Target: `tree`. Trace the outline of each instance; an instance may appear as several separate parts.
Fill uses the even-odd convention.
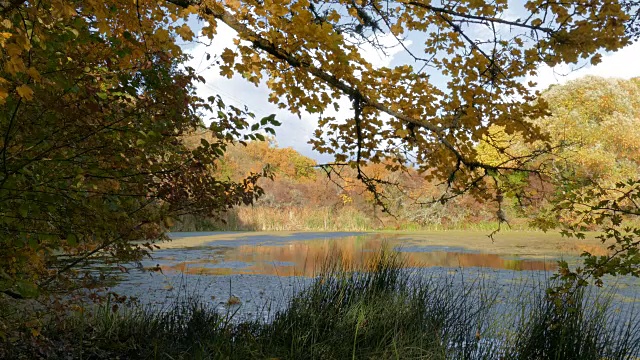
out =
[[[640,133],[638,129],[640,118],[640,79],[623,80],[587,77],[564,85],[550,88],[542,95],[550,104],[554,116],[538,119],[538,122],[552,133],[552,140],[560,145],[552,163],[551,182],[556,186],[549,199],[550,205],[537,221],[538,225],[544,228],[561,226],[565,235],[583,237],[584,231],[595,228],[604,232],[597,237],[607,246],[609,254],[597,256],[587,252],[583,252],[584,264],[573,269],[563,262],[560,270],[563,277],[585,284],[589,278],[594,278],[597,284],[602,284],[602,276],[619,274],[640,276],[640,228],[638,224],[640,189]]]
[[[219,98],[201,99],[194,94],[194,84],[202,79],[182,64],[187,59],[175,42],[177,34],[185,38],[193,36],[187,27],[176,25],[175,20],[188,16],[192,10],[148,2],[94,1],[54,1],[35,2],[15,1],[5,2],[0,9],[0,46],[2,58],[0,72],[0,291],[15,297],[35,296],[39,290],[64,281],[73,269],[95,254],[117,262],[135,260],[146,254],[178,216],[191,213],[215,217],[233,205],[251,202],[263,192],[255,183],[263,174],[252,174],[239,182],[210,176],[229,142],[256,137],[247,130],[252,114],[244,110],[226,106]],[[194,146],[187,143],[186,136],[197,131],[207,131],[212,135]],[[213,122],[208,130],[204,130],[202,118],[213,113]],[[275,121],[268,117],[262,125]]]
[[[423,1],[251,1],[203,2],[192,0],[173,0],[174,5],[197,7],[199,16],[208,22],[205,33],[211,33],[219,21],[236,30],[241,41],[236,51],[227,48],[222,56],[220,69],[227,77],[237,72],[255,84],[265,77],[272,92],[270,100],[296,114],[303,110],[321,114],[345,96],[352,104],[352,116],[346,119],[322,118],[314,145],[317,150],[335,155],[337,164],[346,164],[359,168],[367,161],[379,162],[390,153],[397,154],[397,166],[404,166],[409,159],[431,176],[447,180],[455,194],[482,184],[480,179],[491,173],[509,171],[527,161],[526,157],[513,165],[483,163],[478,157],[473,145],[486,134],[490,125],[502,125],[509,134],[520,132],[527,141],[540,137],[540,132],[522,119],[546,115],[545,103],[533,102],[535,95],[521,82],[524,77],[535,72],[539,64],[575,63],[584,58],[597,64],[600,50],[615,50],[629,43],[629,34],[625,34],[625,22],[633,10],[616,1],[591,3],[573,2],[559,4],[542,1],[528,1],[519,9],[510,8],[506,1],[489,2],[479,1],[445,2],[439,7]],[[380,36],[390,36],[396,38],[414,64],[375,68],[359,52],[358,45],[365,43],[384,51]],[[413,42],[426,44],[423,48],[409,48],[402,40],[409,36]],[[430,79],[433,74],[445,76],[445,87]],[[372,181],[365,174],[361,174],[362,181]],[[521,13],[516,19],[508,17],[514,13]]]
[[[591,276],[600,285],[605,274],[619,274],[640,275],[640,258],[637,251],[640,244],[637,237],[640,232],[637,226],[638,206],[638,175],[640,171],[640,134],[637,130],[640,117],[640,79],[622,80],[589,76],[560,86],[552,86],[541,94],[552,115],[529,120],[534,124],[548,131],[548,141],[527,144],[519,136],[509,136],[499,127],[494,127],[478,146],[479,151],[487,162],[496,163],[503,161],[509,156],[515,156],[535,152],[543,153],[532,167],[543,169],[538,176],[543,187],[533,189],[530,182],[505,181],[503,188],[513,189],[511,194],[527,199],[535,198],[539,200],[535,206],[529,206],[527,211],[534,217],[533,224],[543,229],[561,228],[564,235],[582,237],[587,230],[604,231],[598,238],[608,247],[609,255],[595,256],[589,252],[583,252],[584,264],[570,271],[568,263],[562,263],[560,275],[585,285]],[[551,151],[540,151],[545,147]]]
[[[537,119],[538,125],[545,128],[550,133],[551,139],[560,150],[554,164],[554,172],[565,175],[570,172],[575,179],[579,179],[583,182],[596,182],[602,186],[611,186],[620,181],[637,176],[640,169],[640,132],[637,127],[640,116],[640,79],[623,80],[617,79],[607,79],[589,76],[563,85],[551,87],[542,95],[549,105],[552,116]]]

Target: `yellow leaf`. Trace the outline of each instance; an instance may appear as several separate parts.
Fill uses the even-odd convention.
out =
[[[167,41],[170,39],[170,35],[168,31],[164,29],[158,29],[155,33],[156,38],[160,41],[163,42]]]
[[[277,17],[281,17],[286,15],[289,13],[289,9],[285,6],[280,6],[279,4],[275,4],[277,5],[271,7],[271,9],[270,9],[273,15]]]
[[[0,88],[0,104],[4,104],[6,101],[6,99],[8,96],[9,95],[6,89],[1,87]]]
[[[227,64],[232,64],[234,61],[236,54],[231,50],[227,48],[225,48],[222,53],[221,56],[222,60]]]
[[[6,46],[6,50],[9,56],[13,57],[18,56],[23,52],[23,49],[18,45],[14,43],[11,43]]]
[[[233,10],[237,10],[239,9],[241,5],[239,0],[226,0],[226,5]]]
[[[199,5],[189,5],[188,7],[183,9],[181,14],[183,17],[192,14],[196,14],[198,13]]]
[[[327,17],[327,21],[332,22],[338,22],[341,18],[340,14],[336,11],[334,10],[332,10]]]
[[[22,85],[18,87],[17,86],[16,90],[19,96],[27,100],[31,100],[33,97],[33,91],[29,86],[25,85]]]
[[[404,29],[401,24],[396,24],[398,23],[391,25],[390,29],[393,34],[397,36],[398,35],[400,35],[404,33]]]
[[[26,67],[24,63],[20,57],[16,56],[9,58],[9,62],[8,60],[5,65],[5,69],[8,73],[12,74],[16,74],[20,72],[24,72]]]
[[[41,80],[41,76],[39,72],[33,67],[29,67],[31,68],[27,69],[27,74],[33,78],[35,80],[33,81],[40,82]]]
[[[182,39],[186,41],[190,41],[194,38],[194,34],[192,30],[187,24],[183,24],[182,26],[175,29],[175,33],[179,35]]]

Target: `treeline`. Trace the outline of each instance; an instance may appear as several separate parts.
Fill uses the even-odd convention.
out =
[[[380,228],[462,227],[466,224],[476,224],[490,222],[496,210],[489,204],[484,204],[467,195],[442,203],[435,201],[443,190],[443,185],[427,181],[417,171],[395,172],[389,170],[387,164],[370,164],[363,170],[381,183],[375,188],[384,204],[380,204],[375,197],[357,177],[357,171],[350,167],[336,167],[331,170],[320,167],[314,160],[304,156],[290,148],[280,148],[272,142],[249,142],[247,146],[237,145],[230,148],[219,166],[219,172],[233,178],[240,178],[251,172],[259,171],[267,163],[275,175],[273,180],[263,179],[258,183],[266,192],[252,206],[238,207],[229,211],[222,222],[187,216],[174,228],[180,230],[209,230],[214,229],[237,230],[362,230]]]
[[[541,97],[549,103],[551,115],[532,123],[548,133],[546,148],[531,166],[539,172],[529,173],[515,173],[500,184],[504,190],[503,199],[480,199],[472,195],[447,193],[447,181],[434,181],[410,168],[405,172],[393,171],[394,164],[390,161],[366,165],[362,170],[375,184],[375,196],[359,178],[357,170],[351,167],[323,167],[291,148],[279,148],[274,139],[232,145],[217,165],[215,176],[237,180],[261,171],[267,165],[274,174],[273,180],[261,179],[258,184],[266,193],[252,205],[234,208],[225,215],[222,221],[188,216],[182,217],[173,229],[181,231],[208,230],[330,230],[495,228],[500,220],[506,220],[510,228],[526,228],[533,222],[572,222],[571,218],[560,218],[550,208],[550,198],[561,196],[566,187],[589,182],[601,186],[609,186],[639,173],[640,143],[640,79],[623,80],[586,77],[561,86],[552,86]],[[513,158],[519,153],[538,151],[541,143],[528,144],[518,137],[508,136],[496,126],[490,135],[477,144],[478,156],[485,161],[501,162],[506,153]]]

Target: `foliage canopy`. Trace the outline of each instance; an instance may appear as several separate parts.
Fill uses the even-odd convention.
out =
[[[570,272],[567,263],[562,263],[562,273],[567,277],[583,281],[593,275],[599,283],[604,274],[621,274],[640,275],[640,258],[637,251],[640,244],[637,237],[640,232],[637,227],[638,205],[638,177],[640,173],[639,152],[640,134],[637,130],[640,119],[640,83],[637,78],[627,80],[602,78],[589,76],[560,86],[552,86],[541,94],[552,115],[529,120],[547,131],[548,140],[525,144],[520,137],[507,135],[501,127],[494,127],[478,146],[483,158],[492,163],[503,161],[508,157],[504,154],[518,155],[536,152],[542,153],[532,166],[539,169],[540,187],[532,187],[530,182],[504,181],[504,187],[512,189],[512,194],[532,201],[526,211],[534,218],[534,225],[545,230],[560,227],[564,235],[582,238],[586,230],[601,230],[605,232],[597,236],[608,249],[608,254],[593,254],[587,251],[583,253],[585,264]],[[550,151],[541,152],[544,147]]]
[[[171,19],[189,14],[174,6],[159,9],[155,3],[87,1],[56,1],[32,2],[12,1],[2,8],[0,98],[0,291],[19,297],[35,296],[39,288],[63,279],[58,277],[96,253],[119,261],[135,260],[152,248],[151,242],[162,238],[165,230],[177,216],[187,213],[215,216],[234,204],[249,203],[263,191],[255,185],[260,173],[235,182],[209,176],[229,142],[254,135],[246,132],[251,114],[241,109],[227,108],[219,98],[201,99],[194,94],[194,83],[201,81],[192,70],[181,65],[186,59],[170,33],[187,31],[170,25]],[[213,114],[210,139],[189,147],[183,136],[203,128],[202,116]]]
[[[545,101],[534,101],[537,95],[522,80],[536,73],[539,64],[577,63],[581,61],[600,62],[600,51],[621,49],[635,36],[632,26],[637,3],[616,1],[551,3],[535,0],[512,5],[504,1],[443,1],[438,5],[428,1],[224,1],[172,0],[174,4],[187,8],[192,5],[207,23],[202,35],[211,36],[220,22],[237,31],[237,47],[224,50],[218,62],[221,74],[230,77],[237,73],[255,84],[265,81],[271,91],[269,100],[294,113],[320,113],[319,127],[312,142],[316,150],[334,155],[336,160],[331,166],[349,166],[357,169],[358,177],[371,190],[381,181],[362,169],[367,162],[382,163],[391,158],[395,162],[387,166],[394,171],[415,165],[429,180],[438,179],[448,185],[448,191],[439,199],[443,201],[473,189],[481,189],[475,194],[486,199],[494,198],[496,184],[484,180],[508,175],[515,170],[538,171],[529,166],[541,152],[508,155],[500,162],[485,162],[475,145],[488,135],[491,126],[501,126],[508,135],[517,134],[527,142],[546,137],[530,120],[548,115]],[[390,37],[402,48],[399,64],[392,66],[375,66],[361,54],[360,47],[365,44],[384,53]],[[341,118],[325,114],[342,107]],[[344,109],[345,98],[351,103],[350,109]],[[375,200],[384,206],[382,197]]]

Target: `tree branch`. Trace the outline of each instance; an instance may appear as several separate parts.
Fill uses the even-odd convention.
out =
[[[194,5],[200,5],[202,14],[210,16],[221,21],[233,29],[243,38],[251,41],[254,47],[264,51],[276,58],[285,62],[291,66],[305,71],[323,81],[332,87],[341,91],[351,98],[360,98],[363,106],[369,106],[398,119],[402,121],[428,130],[455,156],[456,160],[471,169],[481,168],[489,170],[504,170],[501,168],[466,158],[446,137],[445,132],[436,125],[407,116],[367,97],[364,93],[352,85],[343,81],[332,74],[315,66],[310,62],[299,59],[292,54],[280,48],[246,26],[220,6],[210,7],[198,0],[166,0],[172,4],[183,7]]]
[[[417,1],[407,1],[406,4],[423,8],[437,13],[449,15],[465,19],[493,23],[498,23],[528,29],[535,31],[541,31],[550,34],[554,33],[553,29],[541,26],[535,26],[524,23],[523,22],[506,20],[494,17],[487,17],[461,13],[448,9],[434,6]]]

